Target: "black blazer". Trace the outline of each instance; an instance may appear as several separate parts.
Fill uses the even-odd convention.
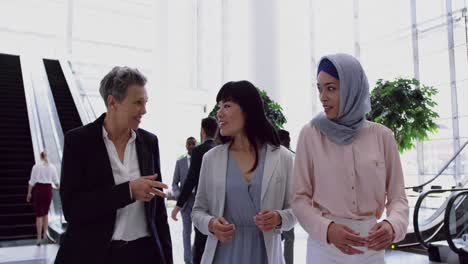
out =
[[[213,140],[209,139],[203,143],[192,150],[191,161],[190,166],[185,183],[184,184],[179,197],[177,201],[177,206],[182,208],[191,195],[194,188],[196,193],[198,185],[203,156],[206,153],[211,149],[216,146]]]
[[[64,216],[68,223],[67,229],[61,240],[60,246],[55,263],[106,263],[116,220],[116,211],[134,202],[130,197],[129,181],[116,186],[114,179],[107,150],[103,138],[102,129],[105,113],[94,122],[82,127],[69,131],[65,136],[62,164],[60,193]],[[145,202],[145,212],[149,230],[154,242],[154,249],[158,256],[154,263],[173,264],[172,247],[164,198],[157,196],[149,202]],[[140,171],[142,176],[152,175],[156,173],[160,176],[156,179],[161,181],[160,162],[158,140],[156,136],[142,129],[137,129],[135,143]]]

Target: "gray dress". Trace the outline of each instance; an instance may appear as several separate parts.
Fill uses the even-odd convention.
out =
[[[226,196],[224,212],[224,218],[235,225],[234,235],[232,240],[225,242],[218,242],[213,263],[217,263],[229,264],[227,263],[237,264],[241,263],[246,264],[257,264],[268,263],[266,251],[262,231],[254,224],[254,217],[260,210],[261,190],[266,151],[266,146],[261,149],[259,162],[250,183],[246,182],[235,160],[228,153],[228,160],[226,184]]]

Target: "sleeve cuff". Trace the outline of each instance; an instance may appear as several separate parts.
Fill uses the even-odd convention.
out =
[[[132,192],[130,184],[130,182],[129,182],[128,186],[129,188],[129,193],[131,202],[132,201],[134,201]]]
[[[404,237],[406,232],[401,232],[403,231],[399,229],[398,222],[396,219],[393,219],[390,217],[384,220],[382,220],[388,222],[391,226],[394,232],[394,238],[392,242],[396,242],[401,241]]]
[[[205,216],[204,218],[203,216],[202,223],[202,228],[199,230],[206,235],[213,235],[209,230],[209,224],[210,220],[214,218],[215,217],[209,216]]]
[[[281,224],[276,227],[275,229],[283,231],[288,231],[295,227],[294,226],[296,222],[294,217],[292,216],[291,218],[292,213],[292,209],[289,209],[285,210],[274,210],[280,215],[281,219]],[[291,214],[288,213],[290,212]]]
[[[281,223],[274,228],[277,230],[283,230],[282,228],[284,225],[284,217],[281,211],[280,210],[276,210],[274,211],[278,213],[280,217]],[[285,231],[287,231],[286,229]]]
[[[328,229],[331,223],[333,223],[333,221],[329,219],[324,219],[320,224],[321,227],[319,228],[321,229],[319,235],[319,241],[323,242],[325,244],[329,244],[328,239]]]

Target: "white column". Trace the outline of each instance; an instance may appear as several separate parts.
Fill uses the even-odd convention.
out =
[[[278,43],[278,39],[277,12],[278,0],[256,0],[251,2],[252,30],[252,67],[254,82],[260,88],[267,91],[268,95],[275,100],[279,100],[279,76]]]
[[[197,85],[199,90],[206,91],[206,95],[201,103],[205,103],[206,115],[208,115],[215,103],[215,97],[223,83],[223,45],[223,21],[225,17],[223,17],[223,0],[198,0],[197,15],[197,73]]]
[[[455,61],[454,52],[454,44],[453,21],[452,4],[452,0],[446,0],[447,27],[448,52],[449,58],[450,79],[451,95],[452,118],[453,138],[453,153],[455,153],[460,149],[459,126],[458,103],[457,95],[456,76]],[[454,173],[455,181],[458,185],[460,182],[459,178],[461,169],[461,162],[460,157],[457,157],[455,161]]]
[[[413,64],[414,78],[420,80],[419,56],[418,32],[417,23],[417,9],[416,0],[411,0],[411,17],[412,39],[413,60]],[[418,177],[419,184],[422,184],[424,181],[424,177],[425,173],[424,168],[424,147],[423,142],[417,140],[416,147],[417,155]]]
[[[353,20],[354,40],[354,54],[357,59],[360,60],[360,52],[361,54],[360,47],[360,34],[359,15],[359,0],[353,0]]]
[[[320,108],[318,107],[319,97],[317,90],[315,87],[317,80],[316,74],[318,65],[317,64],[318,59],[316,53],[316,38],[317,40],[316,31],[316,26],[315,15],[316,7],[315,0],[309,0],[309,30],[310,40],[309,38],[310,48],[310,59],[311,63],[310,67],[311,71],[310,70],[311,76],[311,96],[310,101],[312,105],[311,108],[313,116],[320,111]]]
[[[154,7],[155,16],[154,17],[153,70],[147,86],[147,90],[149,99],[146,116],[144,118],[144,122],[149,129],[159,137],[159,144],[161,164],[161,168],[164,182],[170,184],[169,178],[172,178],[173,160],[170,155],[171,145],[170,139],[171,129],[170,124],[175,122],[171,118],[173,109],[171,104],[172,92],[168,84],[168,0],[156,0]]]
[[[278,13],[278,61],[280,62],[278,66],[278,72],[279,86],[278,91],[279,97],[278,102],[282,106],[287,119],[285,127],[290,133],[292,149],[296,147],[296,143],[300,130],[307,122],[311,120],[317,108],[316,82],[315,32],[314,9],[314,2],[310,0],[299,0],[291,2],[278,1],[277,11]]]
[[[66,3],[66,11],[67,13],[65,27],[66,25],[65,32],[64,44],[65,48],[65,55],[68,57],[72,55],[73,36],[73,32],[74,12],[74,0],[68,0]]]

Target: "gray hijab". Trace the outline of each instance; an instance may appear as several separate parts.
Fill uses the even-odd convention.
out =
[[[335,67],[338,73],[340,84],[340,102],[339,111],[336,119],[332,120],[328,119],[324,113],[322,112],[313,118],[311,123],[316,126],[333,142],[340,145],[344,145],[352,143],[354,136],[363,125],[365,121],[365,116],[371,109],[370,105],[369,86],[367,78],[361,65],[357,59],[350,55],[346,54],[336,54],[325,56],[321,58],[320,62],[325,59],[330,60]]]

